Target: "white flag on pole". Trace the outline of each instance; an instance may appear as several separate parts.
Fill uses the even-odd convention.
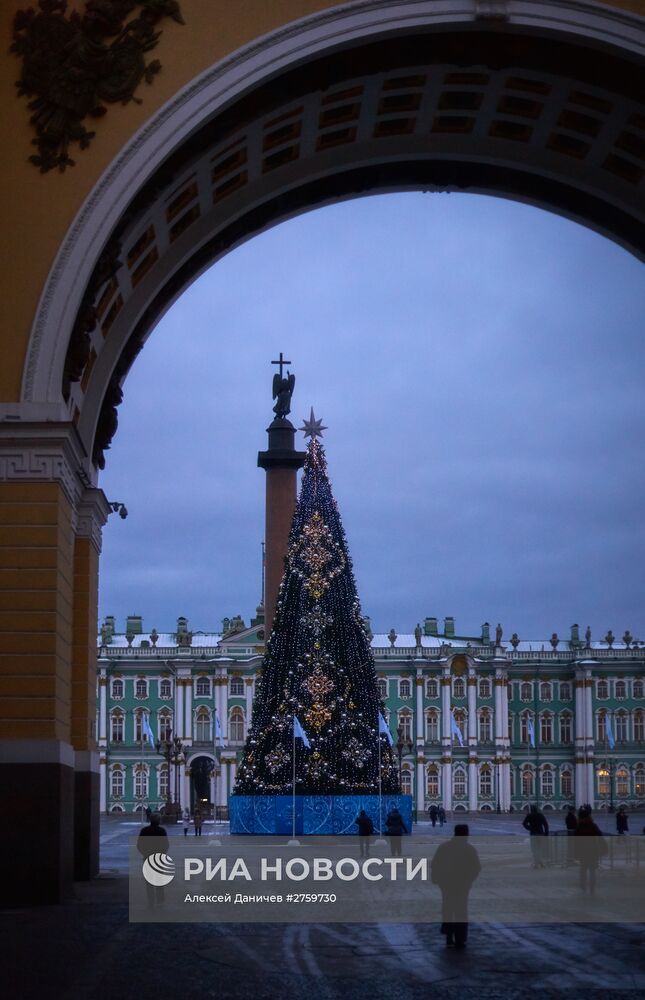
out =
[[[611,750],[615,749],[615,740],[612,727],[610,715],[606,715],[606,730],[607,742]]]
[[[155,738],[152,730],[150,725],[148,715],[144,713],[142,716],[142,731],[145,739],[147,739],[151,744],[155,744]]]
[[[305,732],[296,716],[294,714],[293,721],[293,726],[294,738],[301,738],[305,747],[310,748],[311,744]]]
[[[388,742],[391,747],[393,744],[393,738],[391,732],[387,723],[382,714],[379,711],[379,735],[381,734],[385,735]]]
[[[215,740],[221,743],[223,739],[221,726],[218,715],[215,715]]]
[[[527,731],[529,739],[530,745],[535,748],[535,733],[533,720],[531,716],[527,716]]]
[[[461,747],[465,746],[462,733],[456,721],[453,713],[451,713],[451,735],[456,737]]]

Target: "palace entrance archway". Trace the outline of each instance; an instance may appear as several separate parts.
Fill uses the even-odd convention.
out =
[[[96,736],[94,724],[96,603],[101,526],[109,510],[97,482],[114,431],[125,376],[157,320],[194,277],[239,243],[275,223],[308,208],[376,191],[458,189],[519,199],[562,214],[594,228],[641,257],[645,256],[645,98],[642,87],[645,21],[627,11],[584,2],[480,0],[464,5],[452,0],[385,3],[359,2],[328,9],[292,22],[230,54],[174,95],[111,159],[65,235],[45,285],[34,288],[34,320],[25,357],[20,397],[3,403],[0,466],[3,511],[6,528],[4,617],[10,702],[2,765],[18,812],[25,806],[25,783],[39,801],[47,798],[57,831],[44,865],[43,897],[57,898],[71,877],[76,840],[76,875],[88,877],[96,867]],[[31,845],[15,843],[17,878],[29,870]]]

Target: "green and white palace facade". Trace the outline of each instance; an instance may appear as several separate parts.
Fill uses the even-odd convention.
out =
[[[402,791],[413,795],[419,818],[433,802],[449,812],[522,811],[534,802],[547,811],[590,803],[597,809],[645,806],[645,643],[635,641],[627,631],[620,641],[609,634],[599,642],[573,625],[567,637],[524,642],[515,635],[508,641],[484,624],[478,637],[457,636],[453,619],[428,618],[410,634],[372,634],[372,645],[378,683],[401,766]],[[144,632],[141,617],[128,618],[125,632],[117,632],[113,618],[106,618],[99,637],[97,692],[97,733],[100,752],[101,810],[108,813],[131,813],[168,804],[201,808],[225,817],[252,711],[254,694],[265,648],[262,608],[248,626],[238,617],[224,620],[221,633],[190,632],[185,618],[179,618],[175,633]],[[169,741],[178,737],[182,751],[169,755]],[[148,726],[165,756],[144,736]]]

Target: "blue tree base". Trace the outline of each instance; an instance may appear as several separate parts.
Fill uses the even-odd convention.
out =
[[[412,830],[412,795],[382,795],[381,800],[381,814],[379,818],[379,795],[301,795],[295,797],[296,815],[295,833],[302,835],[351,835],[359,833],[354,822],[362,808],[372,820],[375,832],[385,831],[386,817],[392,808],[398,807],[408,832]],[[290,835],[293,830],[293,797],[288,795],[232,795],[229,800],[230,833],[235,834],[272,835]]]

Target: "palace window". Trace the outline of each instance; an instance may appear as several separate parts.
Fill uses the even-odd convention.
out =
[[[410,681],[406,679],[402,679],[399,683],[399,697],[402,699],[406,699],[411,697],[411,685]]]
[[[462,797],[466,795],[467,787],[467,783],[465,770],[460,766],[454,767],[453,776],[453,793],[455,797]]]
[[[597,716],[597,738],[599,742],[605,742],[607,739],[607,713],[604,711],[600,711]]]
[[[633,681],[633,698],[644,698],[644,684],[642,680],[638,679]]]
[[[432,699],[436,699],[438,696],[438,684],[436,678],[431,678],[427,680],[426,687],[426,694],[427,698]]]
[[[550,682],[542,682],[540,685],[540,700],[543,702],[550,702],[552,699],[552,686]]]
[[[172,713],[166,709],[160,711],[158,716],[159,728],[159,740],[169,742],[172,735]]]
[[[607,681],[603,679],[597,681],[596,694],[598,699],[607,699],[609,695],[609,690]]]
[[[402,739],[407,742],[411,742],[412,736],[412,713],[408,710],[404,710],[398,713],[398,722],[397,729],[400,728],[402,732],[401,733]]]
[[[146,679],[142,678],[138,678],[135,683],[135,697],[138,699],[146,699],[148,696],[148,683]]]
[[[122,679],[112,679],[111,695],[113,700],[121,700],[124,696],[124,683]]]
[[[124,742],[124,713],[118,710],[111,713],[111,742]]]
[[[480,795],[483,796],[492,796],[492,776],[491,767],[485,763],[480,770],[479,782],[480,786]]]
[[[195,691],[196,697],[210,697],[210,679],[207,677],[198,677],[196,683],[196,687]]]
[[[625,700],[627,692],[626,691],[626,685],[625,681],[621,680],[617,680],[615,683],[615,695],[616,699],[621,700]]]
[[[401,780],[401,788],[402,794],[407,795],[412,795],[412,774],[409,769],[404,767],[402,771]]]
[[[543,744],[551,744],[553,741],[553,717],[551,713],[545,711],[540,718],[540,742]]]
[[[112,798],[122,798],[124,794],[124,771],[121,765],[114,765],[110,772],[110,794]]]
[[[379,678],[377,681],[377,685],[379,697],[384,700],[388,698],[388,684],[387,680],[383,678]]]
[[[569,682],[560,682],[560,701],[569,701],[571,698],[571,687]]]
[[[160,766],[158,773],[158,793],[160,798],[168,798],[168,767],[166,763]]]
[[[522,793],[524,797],[532,797],[534,793],[533,771],[530,767],[525,767],[522,772]]]
[[[195,737],[197,742],[210,742],[211,738],[211,719],[209,710],[203,707],[196,712],[195,731]]]
[[[453,694],[454,698],[459,699],[463,699],[465,696],[465,684],[463,678],[455,678],[453,682]]]
[[[618,711],[615,715],[615,738],[617,742],[627,742],[628,738],[628,717],[626,711]]]
[[[520,700],[524,702],[530,702],[532,699],[532,682],[523,682],[520,686]]]
[[[552,797],[554,789],[554,777],[553,770],[550,766],[546,766],[542,769],[541,776],[541,785],[542,795],[545,797]]]
[[[616,794],[620,797],[625,797],[629,795],[629,774],[626,768],[621,766],[616,770]]]
[[[244,738],[244,714],[241,708],[236,707],[231,710],[229,724],[230,742],[243,742]]]
[[[487,708],[481,711],[479,719],[479,740],[483,743],[487,743],[491,741],[492,734],[491,719],[491,713]]]
[[[529,731],[530,727],[529,722],[532,721],[532,714],[528,712],[524,712],[521,716],[521,730],[520,739],[522,743],[528,744],[530,741],[530,735]]]
[[[491,688],[490,681],[486,678],[480,679],[479,690],[479,694],[482,699],[487,699],[491,697]]]
[[[560,740],[561,744],[567,745],[572,743],[572,716],[570,712],[563,712],[560,716]]]
[[[601,765],[598,771],[598,794],[604,796],[609,796],[610,792],[610,775],[606,764],[601,764]]]
[[[148,775],[147,766],[139,764],[135,767],[134,778],[134,790],[136,798],[144,798],[148,796]]]
[[[169,699],[172,695],[172,687],[170,679],[164,677],[159,684],[159,697],[162,699]]]
[[[144,730],[142,725],[144,717],[148,717],[147,714],[142,709],[136,711],[134,716],[135,722],[135,743],[141,743],[144,737]]]
[[[645,713],[640,708],[634,712],[633,720],[634,732],[634,740],[638,742],[643,742],[645,739]]]
[[[230,695],[233,697],[240,697],[244,695],[244,679],[241,677],[232,677],[230,681]]]
[[[426,713],[427,735],[427,742],[439,742],[439,717],[436,711],[433,710]]]
[[[439,795],[439,775],[437,765],[429,765],[427,769],[427,794],[432,797],[435,797]]]
[[[639,797],[645,797],[645,766],[641,764],[638,764],[635,769],[634,774],[635,794]]]
[[[567,768],[561,772],[561,792],[563,796],[571,796],[573,792],[573,777],[571,769]]]

